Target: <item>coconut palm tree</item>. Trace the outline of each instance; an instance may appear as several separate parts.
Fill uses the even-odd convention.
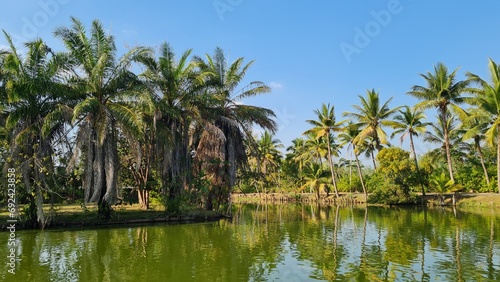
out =
[[[419,109],[437,108],[439,118],[443,124],[447,124],[448,112],[450,107],[454,108],[463,103],[465,99],[462,95],[469,84],[469,80],[457,81],[456,76],[457,69],[450,73],[449,72],[447,67],[442,63],[438,63],[434,68],[434,73],[428,72],[425,74],[420,74],[425,80],[426,86],[414,85],[408,94],[409,94],[423,101],[414,106]],[[448,129],[444,126],[444,143],[446,151],[447,162],[450,179],[455,180],[453,170],[450,146],[451,147]]]
[[[489,186],[490,185],[490,181],[484,158],[483,150],[481,144],[485,138],[485,133],[491,120],[490,119],[490,114],[476,108],[474,108],[467,111],[460,111],[458,115],[462,123],[460,128],[465,131],[462,137],[463,142],[472,139],[474,143],[474,147],[478,153],[485,177],[486,184]]]
[[[391,136],[392,139],[395,135],[401,134],[400,140],[402,144],[405,137],[409,136],[410,144],[411,154],[414,160],[417,173],[419,172],[419,168],[418,163],[416,152],[414,144],[413,136],[417,136],[426,132],[426,127],[432,123],[423,122],[426,118],[425,114],[421,111],[415,108],[411,109],[411,108],[405,105],[404,110],[399,110],[399,114],[395,116],[391,123],[391,127],[395,129]],[[422,184],[422,196],[425,197],[425,188]]]
[[[447,114],[449,115],[446,119],[447,123],[442,125],[442,119],[438,119],[437,124],[431,124],[430,127],[433,131],[427,131],[424,136],[424,142],[436,143],[441,145],[440,147],[430,152],[432,157],[441,159],[446,160],[445,132],[448,132],[449,139],[453,145],[450,148],[450,155],[462,155],[466,148],[469,147],[468,144],[464,143],[462,139],[463,130],[461,130],[457,121],[457,118],[449,113]]]
[[[355,140],[361,131],[358,125],[351,122],[349,122],[343,129],[341,133],[338,135],[338,139],[341,141],[340,146],[348,146],[347,151],[350,147],[354,154],[357,168],[364,194],[365,194],[365,202],[367,198],[367,190],[364,181],[360,163],[358,156],[360,152],[359,151],[354,140]]]
[[[467,76],[470,81],[478,85],[478,88],[470,88],[466,90],[474,94],[473,99],[469,99],[470,103],[476,106],[484,112],[489,114],[490,121],[486,129],[485,133],[486,140],[490,146],[494,146],[495,142],[497,147],[497,181],[498,191],[500,194],[500,67],[490,58],[488,63],[490,75],[490,83],[477,75],[471,73],[467,73]]]
[[[268,131],[264,131],[261,135],[260,139],[257,140],[258,157],[260,160],[261,168],[261,172],[265,175],[268,171],[270,166],[274,168],[278,166],[281,161],[282,156],[279,149],[284,147],[280,140],[274,138],[273,134],[269,133]]]
[[[240,103],[243,99],[270,92],[271,88],[259,81],[254,81],[243,87],[238,89],[253,61],[245,64],[242,56],[229,65],[222,49],[217,47],[212,57],[207,54],[204,60],[198,57],[194,59],[206,85],[204,94],[199,97],[205,103],[200,103],[198,107],[203,124],[203,130],[196,153],[196,158],[201,164],[202,169],[214,170],[205,166],[213,166],[209,159],[217,159],[219,163],[218,168],[224,172],[224,177],[219,186],[223,191],[218,193],[221,197],[225,196],[229,199],[231,190],[235,183],[237,169],[246,163],[246,157],[244,139],[252,140],[251,126],[256,125],[273,133],[278,127],[273,119],[275,115],[273,111],[265,108]],[[215,191],[210,191],[206,205],[206,209],[212,209],[211,199]]]
[[[60,38],[66,46],[71,62],[68,83],[74,92],[79,93],[78,102],[73,109],[72,120],[73,124],[79,123],[77,137],[77,147],[76,154],[83,150],[84,161],[84,168],[83,185],[85,202],[98,202],[98,216],[109,219],[111,207],[117,197],[117,171],[118,167],[117,144],[117,127],[130,132],[140,138],[140,131],[143,127],[141,114],[133,109],[131,103],[140,92],[136,91],[138,78],[128,69],[134,58],[146,50],[142,48],[134,48],[118,59],[117,57],[114,37],[106,33],[101,23],[95,19],[92,24],[88,35],[83,24],[78,19],[71,17],[72,27],[58,27],[54,33],[56,37]]]
[[[418,170],[418,162],[414,145],[413,137],[426,132],[426,127],[432,123],[422,121],[426,119],[424,112],[416,109],[405,106],[403,110],[399,110],[399,114],[394,117],[391,123],[391,127],[395,129],[393,133],[391,134],[391,138],[399,134],[401,134],[400,140],[402,144],[405,138],[409,136],[411,153],[415,161],[416,166]]]
[[[328,177],[328,172],[324,169],[322,164],[314,162],[308,162],[304,168],[304,179],[305,183],[301,186],[299,190],[302,191],[307,188],[311,190],[316,192],[317,201],[320,199],[320,194],[322,190],[326,190],[329,182]]]
[[[354,141],[359,146],[361,146],[363,142],[367,137],[371,137],[374,143],[374,146],[376,150],[382,149],[382,145],[388,145],[387,136],[386,132],[383,130],[383,126],[389,126],[391,122],[390,117],[400,108],[398,107],[391,109],[389,107],[392,97],[382,104],[381,105],[379,94],[374,89],[370,90],[367,90],[367,94],[366,98],[359,96],[362,105],[352,105],[356,112],[344,112],[343,116],[354,118],[361,131]],[[375,161],[373,166],[376,168]],[[368,147],[364,146],[366,148],[370,148]]]
[[[339,132],[341,129],[341,123],[337,123],[336,120],[334,110],[334,106],[329,104],[322,104],[321,109],[317,109],[313,112],[317,115],[317,120],[307,120],[307,122],[314,127],[304,132],[304,134],[314,134],[316,137],[316,139],[323,138],[325,139],[327,147],[327,158],[330,169],[332,180],[333,185],[336,198],[339,198],[339,195],[336,181],[336,177],[332,158],[333,156],[331,143],[333,142],[332,135],[333,132]]]
[[[55,54],[40,38],[25,44],[27,50],[24,56],[20,55],[13,43],[10,36],[5,34],[6,38],[10,45],[10,51],[3,59],[2,73],[7,101],[3,101],[5,105],[2,115],[5,119],[4,137],[8,138],[10,145],[10,159],[15,163],[22,175],[24,185],[28,195],[30,219],[33,223],[37,222],[42,229],[46,222],[46,218],[43,209],[43,192],[52,192],[50,181],[53,176],[53,159],[54,152],[52,146],[54,141],[62,132],[62,124],[51,123],[49,117],[56,109],[58,104],[66,99],[64,86],[61,82],[60,72],[62,59],[60,54]],[[13,165],[13,163],[7,161],[6,165]]]

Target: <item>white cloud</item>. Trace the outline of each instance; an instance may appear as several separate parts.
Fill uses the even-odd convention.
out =
[[[273,89],[282,89],[283,87],[283,85],[277,82],[273,82],[275,81],[271,82],[270,81],[269,86]]]

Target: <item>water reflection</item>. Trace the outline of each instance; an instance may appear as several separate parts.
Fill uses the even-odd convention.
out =
[[[401,209],[304,205],[241,205],[234,208],[234,218],[230,221],[183,225],[163,225],[91,230],[18,232],[18,257],[22,259],[17,266],[15,276],[8,274],[5,263],[0,266],[2,281],[306,281],[310,280],[349,281],[500,281],[500,217],[493,213],[482,215],[443,209],[428,210],[415,208]],[[0,256],[6,258],[8,252],[6,243],[0,250]]]

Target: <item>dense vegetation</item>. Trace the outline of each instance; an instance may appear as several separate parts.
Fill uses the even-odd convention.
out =
[[[43,204],[63,202],[98,203],[98,217],[109,218],[112,205],[135,195],[142,208],[149,209],[151,201],[163,205],[169,213],[176,214],[188,207],[196,206],[209,210],[223,210],[230,201],[230,192],[289,192],[314,191],[320,198],[322,190],[340,197],[339,192],[361,192],[372,195],[368,200],[389,203],[415,202],[414,192],[466,190],[481,192],[498,190],[500,174],[500,146],[498,130],[500,123],[500,68],[490,59],[490,77],[485,79],[468,72],[466,80],[456,81],[457,69],[450,73],[444,64],[437,64],[433,73],[422,74],[424,86],[414,85],[408,93],[422,101],[412,107],[390,107],[391,98],[383,103],[375,90],[369,90],[352,111],[343,114],[349,121],[337,121],[333,105],[325,104],[315,111],[317,119],[306,121],[312,126],[288,148],[284,157],[280,150],[283,146],[274,136],[276,125],[272,110],[240,103],[245,98],[270,92],[270,88],[258,80],[241,86],[252,63],[240,58],[229,64],[222,49],[216,48],[213,55],[195,56],[189,49],[177,57],[169,44],[165,43],[157,50],[146,47],[134,47],[119,57],[114,37],[106,33],[99,21],[93,21],[88,32],[80,21],[72,17],[72,26],[55,29],[54,36],[64,43],[66,50],[54,51],[41,39],[30,41],[19,51],[5,31],[5,36],[10,45],[9,50],[0,50],[0,160],[4,172],[15,168],[18,199],[27,220],[42,226],[49,220],[44,213]],[[413,138],[421,135],[428,142],[439,144],[438,148],[417,158]],[[392,137],[409,138],[411,153],[391,146],[386,131],[393,128]],[[423,110],[435,107],[438,117],[436,125],[427,122]],[[365,167],[359,160],[361,153],[372,159],[374,169]],[[340,158],[339,151],[344,146],[351,152],[353,160]],[[4,177],[1,200],[5,204],[8,194]],[[261,136],[253,136],[255,125],[265,131]]]

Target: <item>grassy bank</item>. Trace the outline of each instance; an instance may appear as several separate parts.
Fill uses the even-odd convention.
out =
[[[185,211],[182,214],[173,216],[166,214],[163,210],[159,209],[141,210],[139,205],[122,205],[114,206],[111,215],[111,219],[106,221],[97,218],[97,206],[91,204],[84,207],[76,204],[72,205],[65,204],[51,206],[46,205],[44,209],[49,220],[44,228],[59,228],[82,227],[103,226],[137,224],[168,222],[190,222],[214,220],[224,217],[220,213],[211,211],[198,210],[194,209]],[[5,210],[1,210],[0,215],[0,220],[3,232],[6,228],[9,217],[9,213]],[[19,217],[16,229],[25,229],[40,228],[37,226],[30,226]]]

